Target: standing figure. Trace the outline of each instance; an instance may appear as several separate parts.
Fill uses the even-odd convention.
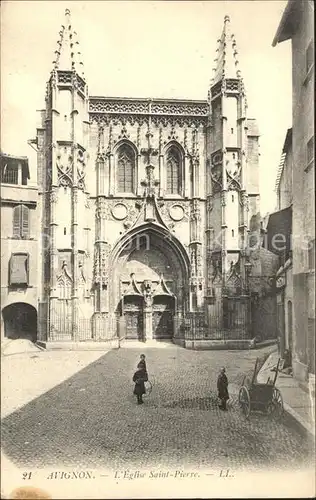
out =
[[[145,386],[145,382],[148,381],[148,376],[146,371],[141,363],[139,363],[137,369],[137,370],[134,374],[133,378],[133,382],[135,383],[134,393],[137,397],[137,401],[138,405],[143,403],[142,396],[146,393]]]
[[[221,402],[220,406],[218,407],[222,410],[227,411],[227,407],[226,406],[228,398],[229,400],[228,385],[228,380],[225,371],[226,371],[224,367],[220,370],[217,381],[218,396]]]
[[[143,367],[146,372],[147,370],[145,356],[146,355],[142,354],[140,356],[140,360],[137,367],[138,369],[141,365]]]

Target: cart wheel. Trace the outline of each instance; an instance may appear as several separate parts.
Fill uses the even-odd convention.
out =
[[[284,410],[283,405],[283,399],[280,390],[274,387],[273,391],[272,398],[271,402],[269,406],[269,413],[275,418],[279,420],[283,415]]]
[[[251,408],[249,390],[244,386],[240,388],[239,395],[239,405],[246,419],[250,418],[249,417]]]

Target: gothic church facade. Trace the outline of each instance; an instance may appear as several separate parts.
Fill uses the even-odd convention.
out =
[[[203,342],[214,339],[251,337],[247,283],[247,251],[250,239],[259,235],[258,225],[250,226],[259,213],[258,129],[255,120],[248,118],[244,84],[238,66],[236,44],[227,15],[218,45],[213,79],[205,100],[111,98],[89,96],[75,33],[67,10],[52,71],[47,85],[46,108],[41,112],[41,126],[37,130],[39,205],[41,223],[39,321],[38,339],[46,343],[114,340],[120,338],[144,341],[170,340],[189,347],[193,340]]]

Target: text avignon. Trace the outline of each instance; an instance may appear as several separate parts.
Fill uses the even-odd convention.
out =
[[[64,479],[80,479],[78,480],[87,479],[93,479],[95,478],[92,472],[93,471],[71,471],[67,472],[63,471],[55,471],[50,473],[47,477],[47,479],[59,479],[57,480]]]

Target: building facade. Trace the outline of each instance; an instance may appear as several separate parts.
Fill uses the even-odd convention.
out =
[[[1,329],[2,339],[7,338],[13,339],[22,338],[28,338],[34,342],[37,338],[38,274],[37,260],[38,250],[38,222],[37,202],[38,194],[37,187],[28,185],[29,177],[28,158],[9,155],[1,153],[1,286]]]
[[[121,337],[142,341],[169,339],[189,347],[194,340],[250,339],[253,335],[250,325],[250,296],[246,270],[250,260],[249,242],[260,240],[258,130],[255,120],[247,118],[247,105],[244,84],[239,71],[235,38],[230,31],[230,22],[227,15],[219,42],[213,80],[205,100],[111,98],[90,96],[68,9],[56,53],[56,60],[47,85],[46,106],[41,112],[41,126],[34,141],[38,151],[38,174],[41,241],[39,267],[41,275],[39,295],[39,337],[43,342],[105,340]]]
[[[276,287],[275,287],[277,306],[277,336],[279,341],[280,355],[287,358],[287,362],[290,366],[293,353],[293,278],[292,245],[293,233],[292,229],[293,197],[293,162],[292,139],[292,129],[288,129],[283,147],[277,176],[275,189],[277,196],[277,212],[270,214],[267,227],[268,243],[268,249],[278,256],[278,268],[276,272]]]
[[[292,44],[292,84],[293,88],[292,103],[292,142],[293,170],[292,183],[293,187],[292,202],[293,211],[292,248],[293,270],[293,370],[295,377],[303,381],[307,380],[309,375],[315,382],[315,209],[314,198],[315,194],[314,147],[314,1],[290,0],[283,14],[273,45],[290,39]]]

